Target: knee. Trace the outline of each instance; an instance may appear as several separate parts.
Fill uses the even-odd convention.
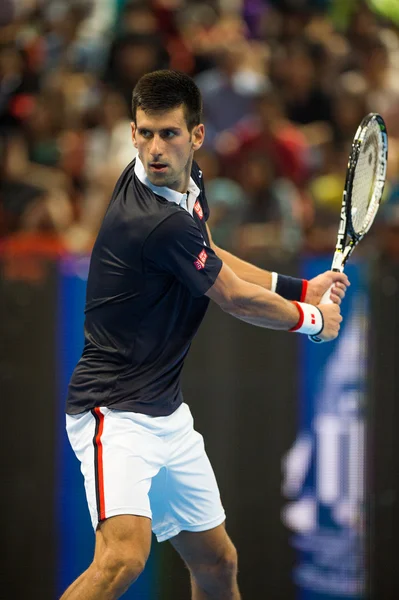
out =
[[[222,552],[215,556],[208,562],[198,565],[191,569],[194,578],[201,588],[209,592],[216,590],[227,590],[232,589],[235,584],[237,577],[237,553],[235,547],[231,544],[225,548]]]
[[[107,550],[103,555],[97,566],[99,573],[99,577],[103,577],[112,587],[122,587],[127,588],[136,580],[144,569],[146,560],[136,552],[132,550],[124,550],[111,548]]]
[[[237,567],[238,561],[237,556],[237,552],[234,546],[230,545],[226,550],[218,559],[215,565],[216,574],[220,579],[228,581],[235,581],[237,574]]]

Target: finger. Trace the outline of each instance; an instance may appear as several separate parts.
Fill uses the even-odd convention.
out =
[[[341,297],[333,293],[331,293],[330,297],[333,303],[336,304],[340,305],[342,300],[341,301]]]
[[[351,285],[350,284],[349,280],[346,274],[344,273],[339,272],[331,271],[332,281],[333,283],[337,282],[341,282],[345,284],[347,286]]]
[[[342,299],[345,297],[346,289],[347,288],[345,288],[334,286],[331,291],[331,294],[334,295],[338,296],[341,300]]]

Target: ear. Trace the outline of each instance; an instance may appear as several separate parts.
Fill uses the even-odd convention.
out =
[[[204,141],[205,133],[205,127],[203,124],[199,124],[199,125],[194,127],[192,131],[192,147],[194,151],[198,150],[202,145]]]
[[[136,124],[133,122],[131,122],[131,129],[132,141],[135,148],[138,148],[137,143],[135,135],[136,135]]]

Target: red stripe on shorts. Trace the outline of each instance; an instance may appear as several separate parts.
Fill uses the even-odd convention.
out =
[[[104,416],[101,412],[100,408],[96,407],[91,411],[96,421],[96,427],[93,442],[95,453],[95,472],[96,494],[98,520],[101,521],[105,519],[104,479],[103,466],[103,448],[101,438],[103,432],[104,420]]]

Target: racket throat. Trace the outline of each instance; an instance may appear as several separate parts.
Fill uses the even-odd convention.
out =
[[[356,244],[352,240],[351,243],[343,249],[336,250],[332,263],[331,271],[339,272],[343,272],[346,263]]]
[[[340,251],[336,252],[335,252],[332,264],[331,270],[337,272],[343,272],[344,268],[345,261],[344,258],[344,252]]]

